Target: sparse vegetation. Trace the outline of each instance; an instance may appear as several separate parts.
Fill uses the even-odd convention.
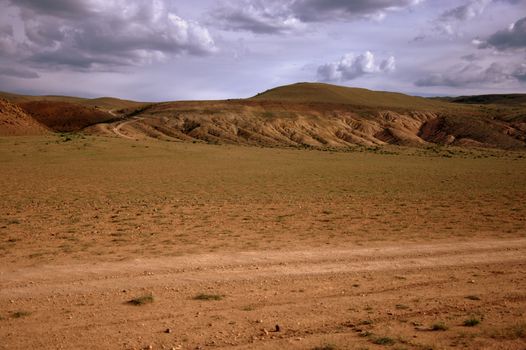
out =
[[[431,326],[431,330],[434,331],[445,331],[449,329],[449,328],[446,324],[442,322],[437,322],[439,323],[435,323]]]
[[[206,300],[204,301],[212,300],[216,301],[221,300],[225,297],[223,295],[213,294],[208,294],[200,293],[193,297],[194,300]]]
[[[495,339],[507,340],[526,339],[526,323],[519,323],[514,325],[513,325],[496,330],[491,332],[490,336]]]
[[[396,341],[393,339],[389,337],[380,337],[376,338],[372,341],[374,344],[381,345],[391,345],[395,344]]]
[[[338,349],[335,345],[331,344],[324,344],[326,345],[318,346],[311,349],[313,350],[336,350]]]
[[[480,320],[480,319],[473,317],[470,318],[465,320],[464,319],[463,325],[467,327],[473,327],[479,325],[481,321]]]
[[[26,317],[31,315],[31,312],[25,311],[16,311],[11,314],[12,318],[21,318]]]
[[[148,295],[144,295],[130,300],[126,303],[133,305],[140,306],[147,304],[153,303],[154,302],[154,298],[153,295],[149,294]]]

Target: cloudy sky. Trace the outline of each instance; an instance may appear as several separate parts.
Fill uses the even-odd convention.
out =
[[[187,0],[0,0],[0,90],[34,94],[62,94],[92,97],[108,95],[146,101],[247,97],[276,86],[302,81],[317,81],[428,96],[518,92],[526,93],[526,0]]]

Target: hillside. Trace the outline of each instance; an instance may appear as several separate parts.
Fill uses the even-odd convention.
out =
[[[526,94],[494,94],[490,95],[463,96],[455,97],[439,98],[445,101],[456,103],[469,104],[476,104],[487,105],[491,104],[495,105],[514,106],[519,106],[526,107]]]
[[[142,138],[155,138],[164,140],[235,144],[274,147],[305,147],[343,149],[355,146],[381,146],[386,144],[419,147],[438,144],[465,147],[486,147],[508,149],[526,149],[526,125],[524,115],[507,108],[492,109],[409,96],[397,93],[381,92],[323,84],[300,83],[273,89],[245,100],[177,102],[154,104],[133,112],[127,120],[90,128],[89,132],[111,134],[133,139]]]
[[[108,122],[116,118],[111,114],[92,107],[80,105],[75,103],[65,102],[41,101],[35,101],[31,102],[26,102],[19,104],[20,108],[40,123],[57,132],[74,132],[79,131],[89,126],[99,123]]]
[[[353,88],[320,83],[298,83],[268,90],[251,98],[251,100],[264,101],[284,101],[304,103],[311,103],[342,104],[369,107],[375,109],[387,109],[432,110],[436,110],[444,107],[443,103],[420,97],[409,96],[404,94],[398,93],[379,91],[375,91],[359,88]]]
[[[509,105],[453,103],[448,100],[430,99],[395,93],[315,83],[298,83],[269,90],[248,99],[217,101],[186,101],[146,104],[110,98],[103,98],[90,100],[60,97],[39,97],[49,99],[37,101],[35,97],[11,96],[12,100],[21,101],[20,106],[37,120],[56,131],[82,131],[86,133],[115,136],[132,139],[150,138],[173,141],[197,142],[275,147],[305,147],[343,149],[356,146],[369,146],[396,145],[418,147],[438,145],[448,145],[464,147],[483,147],[507,149],[526,149],[526,108],[518,104]],[[117,104],[121,109],[114,113]]]
[[[14,94],[5,92],[0,92],[0,98],[3,98],[13,103],[18,104],[32,102],[61,102],[78,104],[83,106],[94,107],[105,111],[114,110],[118,110],[128,108],[135,108],[144,104],[145,103],[109,97],[103,97],[91,99],[67,96],[56,96],[52,95],[36,96]]]
[[[0,99],[0,136],[10,136],[33,135],[41,135],[49,133],[49,130],[30,116],[17,106],[3,99]]]

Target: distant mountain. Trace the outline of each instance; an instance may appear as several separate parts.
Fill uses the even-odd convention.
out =
[[[494,94],[490,95],[463,96],[456,97],[452,97],[438,98],[436,99],[455,103],[472,104],[482,104],[486,105],[489,104],[511,106],[526,106],[526,94]]]

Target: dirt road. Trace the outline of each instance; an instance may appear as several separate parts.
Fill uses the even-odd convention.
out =
[[[413,244],[339,250],[314,250],[283,252],[261,251],[231,254],[208,254],[81,265],[39,266],[14,270],[4,267],[0,269],[0,349],[56,348],[123,349],[194,349],[198,348],[275,349],[311,349],[324,346],[336,349],[371,349],[392,346],[399,349],[439,349],[451,347],[509,349],[524,349],[526,345],[526,239],[458,243]],[[153,302],[146,297],[144,305],[131,305],[128,300],[153,295]],[[473,327],[463,325],[471,319]]]
[[[136,138],[130,136],[125,133],[122,132],[122,128],[123,128],[128,125],[137,121],[144,119],[145,118],[139,117],[135,117],[130,119],[129,119],[112,124],[111,129],[112,132],[118,136],[126,139],[130,139],[132,140]]]

